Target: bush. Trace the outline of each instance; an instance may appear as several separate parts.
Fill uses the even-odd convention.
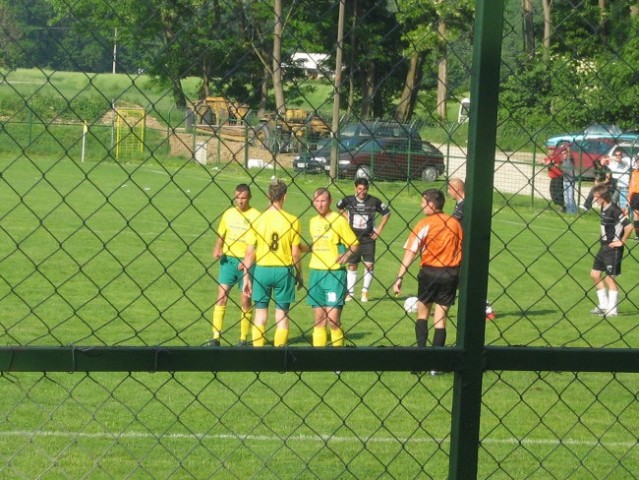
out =
[[[98,95],[86,96],[77,96],[70,100],[54,94],[45,94],[37,93],[25,98],[18,96],[0,96],[0,111],[12,121],[30,122],[36,117],[39,122],[46,123],[56,120],[62,120],[70,122],[83,122],[92,123],[101,118],[110,108],[109,102],[103,97]]]

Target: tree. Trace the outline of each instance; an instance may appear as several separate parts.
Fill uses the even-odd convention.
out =
[[[49,22],[54,15],[53,8],[44,0],[25,0],[18,2],[7,0],[0,0],[0,8],[4,13],[4,17],[9,23],[3,25],[2,32],[5,42],[2,55],[12,59],[14,67],[31,68],[35,67],[44,68],[57,68],[54,60],[61,49],[61,44],[67,32],[67,28],[51,28]]]
[[[405,31],[404,36],[414,50],[410,55],[410,63],[399,105],[396,111],[396,118],[407,121],[412,114],[419,84],[416,80],[421,80],[422,73],[417,74],[412,71],[413,67],[418,65],[428,67],[424,62],[425,55],[429,52],[435,53],[436,69],[436,89],[437,93],[436,108],[437,115],[442,119],[446,119],[447,113],[447,100],[449,95],[448,82],[448,46],[464,32],[470,31],[472,24],[472,2],[467,1],[449,2],[438,0],[416,2],[412,0],[407,0],[400,3],[401,7],[398,17]]]
[[[202,35],[205,28],[213,23],[216,10],[210,8],[211,1],[203,0],[149,0],[142,2],[135,0],[119,0],[111,2],[105,2],[101,0],[78,0],[72,3],[65,0],[48,0],[55,9],[57,23],[71,21],[74,27],[88,33],[94,38],[112,38],[113,29],[118,29],[119,44],[139,53],[140,64],[138,68],[144,68],[146,72],[171,88],[176,105],[181,108],[186,107],[187,101],[182,85],[183,79],[201,72],[197,72],[195,67],[198,61],[202,62],[202,69],[206,69],[209,60],[203,52],[207,37]]]
[[[535,39],[534,16],[533,0],[522,0],[522,25],[524,49],[527,55],[530,56],[534,55],[535,51]]]
[[[407,1],[399,3],[400,8],[397,14],[398,21],[402,27],[403,33],[403,39],[407,46],[405,50],[409,60],[409,64],[400,98],[394,114],[395,119],[401,122],[406,122],[412,117],[423,74],[423,67],[425,54],[433,49],[437,42],[437,35],[430,20],[436,15],[432,3],[428,2],[419,2]]]
[[[399,89],[405,75],[403,60],[401,37],[401,30],[395,14],[388,9],[386,3],[373,0],[356,0],[345,25],[351,25],[351,29],[345,32],[345,58],[347,58],[347,74],[355,91],[348,97],[353,99],[354,104],[348,107],[358,107],[360,118],[381,118],[390,107],[393,97]]]
[[[552,0],[542,0],[542,4],[544,24],[543,39],[543,43],[545,50],[545,54],[544,58],[547,59],[550,51],[552,30]]]
[[[22,57],[19,42],[21,41],[22,33],[16,26],[16,21],[7,3],[3,1],[0,4],[0,67],[8,69],[14,68],[19,65]]]
[[[274,20],[273,39],[272,62],[272,74],[275,99],[276,113],[278,117],[282,117],[285,113],[286,109],[282,79],[282,35],[283,31],[282,4],[282,0],[274,0]]]

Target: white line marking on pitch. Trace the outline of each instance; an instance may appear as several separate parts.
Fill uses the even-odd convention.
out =
[[[282,440],[280,437],[263,435],[195,434],[169,434],[161,433],[157,435],[143,432],[99,432],[95,433],[52,431],[35,431],[16,430],[12,431],[0,431],[0,436],[9,437],[52,437],[98,439],[170,439],[182,440],[186,439],[211,440],[266,441],[270,442]],[[638,441],[618,442],[604,442],[597,440],[589,441],[570,439],[517,439],[513,438],[501,439],[489,439],[481,440],[481,444],[496,444],[549,445],[599,446],[609,448],[614,447],[630,449],[637,446]],[[390,443],[405,443],[409,442],[430,443],[448,443],[449,439],[422,438],[376,437],[350,437],[326,435],[317,436],[299,435],[292,437],[288,437],[287,440],[327,442]]]

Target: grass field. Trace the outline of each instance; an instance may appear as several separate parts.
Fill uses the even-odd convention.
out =
[[[166,164],[154,161],[125,164],[109,161],[79,163],[66,159],[58,161],[2,160],[3,184],[0,196],[3,205],[1,255],[4,281],[5,327],[2,343],[35,344],[95,343],[109,345],[203,344],[206,339],[217,268],[211,256],[215,227],[223,210],[229,206],[233,187],[244,180],[253,182],[254,204],[259,210],[267,205],[265,193],[272,172],[253,173],[253,180],[239,166],[205,168],[193,163]],[[632,275],[639,251],[630,244],[623,267],[630,273],[619,278],[623,290],[620,316],[612,324],[589,315],[595,296],[588,276],[598,237],[597,216],[593,213],[571,218],[559,214],[541,203],[531,208],[529,199],[500,199],[494,209],[489,294],[500,319],[486,328],[490,344],[597,346],[629,346],[638,343],[633,321],[639,299]],[[351,305],[345,310],[348,338],[355,345],[412,345],[412,324],[403,317],[402,300],[386,294],[396,274],[408,225],[414,224],[419,214],[419,192],[426,184],[380,183],[371,191],[387,200],[393,211],[378,257],[371,303]],[[314,212],[310,205],[311,192],[326,181],[314,176],[297,176],[290,190],[287,207],[307,224]],[[310,311],[302,295],[293,309],[293,343],[308,343]],[[350,182],[338,182],[333,189],[334,197],[353,192]],[[413,279],[404,286],[407,294],[415,290]],[[449,341],[454,342],[454,312]],[[35,316],[40,321],[22,321]],[[229,332],[229,343],[236,341]],[[236,317],[232,309],[227,317]]]
[[[452,390],[452,375],[418,378],[405,373],[219,373],[163,374],[4,374],[0,431],[0,474],[5,478],[340,478],[446,478]],[[215,227],[236,183],[251,181],[256,208],[266,207],[265,192],[272,172],[247,172],[236,166],[206,168],[193,162],[133,162],[53,160],[6,157],[0,161],[3,182],[0,188],[0,296],[3,308],[1,342],[5,345],[201,345],[208,341],[217,267],[211,257]],[[595,214],[566,218],[542,203],[531,207],[529,199],[495,196],[489,294],[498,317],[487,325],[487,342],[493,345],[635,347],[639,341],[636,323],[638,296],[633,274],[639,249],[629,248],[621,281],[624,294],[619,317],[609,320],[589,315],[594,297],[588,276],[597,239],[598,222]],[[630,375],[493,372],[485,375],[480,478],[567,478],[578,469],[577,478],[635,478],[637,415],[635,378]],[[386,294],[396,272],[408,226],[419,217],[419,192],[427,184],[378,183],[371,192],[388,200],[393,212],[379,252],[370,303],[347,305],[343,318],[349,346],[414,345],[413,319],[403,314],[402,299]],[[301,217],[305,232],[311,215],[310,193],[327,180],[313,175],[293,179],[286,207]],[[292,309],[291,347],[310,345],[312,314],[302,294]],[[225,344],[236,343],[238,310],[232,305],[227,313]],[[331,188],[334,197],[352,193],[351,182],[339,182]],[[447,344],[454,344],[457,316],[453,310]],[[406,296],[415,291],[415,281],[405,283]]]
[[[239,478],[280,479],[447,478],[454,376],[416,377],[404,372],[200,373],[13,373],[4,365],[0,401],[0,478]],[[204,166],[165,154],[164,137],[150,132],[145,154],[115,162],[111,156],[111,129],[97,124],[91,127],[86,162],[80,162],[80,125],[47,124],[5,122],[0,137],[0,346],[199,346],[208,342],[217,268],[211,256],[215,227],[237,183],[251,182],[256,208],[267,206],[265,193],[273,171],[245,171],[234,163]],[[639,248],[632,244],[626,251],[619,318],[605,319],[589,315],[595,298],[588,275],[597,246],[599,218],[593,213],[567,218],[543,202],[494,194],[489,296],[498,318],[486,324],[486,342],[491,345],[636,348],[638,344],[636,271]],[[636,433],[639,429],[636,375],[606,373],[488,372],[484,375],[479,478],[504,479],[534,478],[635,479],[639,470]],[[393,213],[380,243],[370,303],[349,302],[342,315],[349,347],[413,346],[415,321],[402,310],[404,298],[415,293],[415,279],[407,279],[401,299],[387,293],[397,271],[408,227],[419,218],[419,192],[428,186],[446,187],[442,181],[431,184],[377,183],[370,192],[387,200]],[[166,92],[143,77],[71,74],[62,72],[14,71],[0,87],[0,101],[23,101],[38,92],[43,97],[75,98],[79,93],[151,106],[165,124],[179,119]],[[276,175],[292,180],[286,208],[301,217],[305,235],[311,215],[310,196],[327,179],[277,170]],[[312,315],[302,293],[292,309],[291,350],[311,344]],[[222,351],[237,342],[239,309],[228,306]],[[353,191],[351,182],[331,184],[334,199]],[[326,103],[326,93],[320,86],[306,95],[311,104]],[[446,344],[455,344],[458,318],[453,308]],[[441,128],[423,132],[430,140],[449,139]],[[194,97],[197,85],[189,79],[186,92]],[[453,132],[462,140],[466,125]]]

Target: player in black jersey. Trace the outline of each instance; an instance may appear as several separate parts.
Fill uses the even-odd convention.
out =
[[[594,283],[599,304],[590,313],[610,317],[618,315],[618,286],[615,278],[621,274],[621,265],[625,244],[633,230],[632,224],[621,208],[616,204],[612,202],[612,195],[610,189],[605,185],[596,185],[593,189],[593,199],[595,203],[601,206],[601,224],[600,249],[595,258],[590,276]]]
[[[347,284],[348,292],[346,300],[353,300],[356,282],[358,265],[362,260],[365,267],[362,284],[361,302],[368,302],[368,292],[373,279],[376,241],[380,236],[384,227],[388,221],[391,213],[388,206],[378,198],[368,194],[369,186],[368,179],[358,177],[355,181],[355,195],[348,196],[339,201],[336,206],[342,213],[346,214],[351,227],[358,237],[360,248],[355,254],[350,256],[348,261]],[[375,226],[376,215],[381,215],[379,226]]]

